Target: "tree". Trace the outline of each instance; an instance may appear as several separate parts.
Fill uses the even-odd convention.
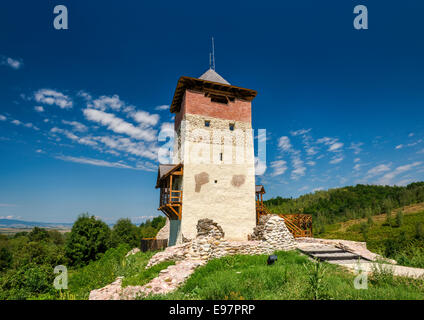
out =
[[[124,243],[129,244],[133,248],[138,247],[141,239],[140,232],[137,226],[132,223],[129,219],[119,219],[114,226],[112,232],[112,246],[116,247],[120,244]]]
[[[368,239],[368,233],[369,227],[367,223],[364,222],[360,224],[360,232],[362,233],[365,243]]]
[[[398,227],[401,227],[403,224],[404,218],[403,211],[401,210],[399,210],[396,215],[396,222]]]
[[[88,263],[89,261],[96,260],[111,246],[111,232],[109,227],[102,221],[97,219],[93,216],[90,217],[87,213],[79,216],[73,226],[68,239],[67,240],[65,250],[66,254],[72,265],[80,266]]]
[[[30,241],[39,241],[48,240],[49,238],[49,234],[45,229],[37,227],[34,227],[28,235]]]
[[[11,266],[12,262],[12,255],[8,249],[4,247],[0,248],[0,271],[3,271],[7,269]]]

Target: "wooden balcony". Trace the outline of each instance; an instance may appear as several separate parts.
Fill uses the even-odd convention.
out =
[[[158,210],[160,210],[171,220],[181,220],[182,204],[182,185],[183,167],[181,163],[177,165],[160,165],[159,168],[158,177],[157,181],[156,188],[160,188],[160,197],[159,206]]]

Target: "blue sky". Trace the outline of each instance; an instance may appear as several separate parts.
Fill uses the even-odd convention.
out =
[[[180,1],[155,3],[124,0],[117,2],[95,1],[17,1],[1,3],[0,25],[0,216],[42,221],[71,222],[82,212],[89,212],[111,223],[121,217],[129,217],[137,223],[157,214],[158,192],[154,187],[156,177],[158,133],[172,122],[172,115],[165,106],[170,105],[178,78],[182,75],[198,77],[208,68],[211,35],[215,37],[217,72],[234,85],[258,90],[258,96],[253,102],[253,128],[267,130],[267,170],[256,179],[265,185],[268,196],[296,196],[317,190],[361,183],[396,184],[401,185],[424,179],[424,44],[422,40],[424,3],[420,1],[322,1],[278,1],[274,2],[224,1],[209,3]],[[53,29],[53,7],[59,4],[67,5],[69,13],[69,30]],[[369,13],[369,30],[353,29],[353,7],[359,4],[367,5]]]

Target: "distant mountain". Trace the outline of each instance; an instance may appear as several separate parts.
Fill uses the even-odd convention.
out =
[[[30,228],[34,227],[51,228],[71,228],[73,224],[74,223],[55,223],[41,222],[27,221],[11,219],[0,219],[0,228]]]

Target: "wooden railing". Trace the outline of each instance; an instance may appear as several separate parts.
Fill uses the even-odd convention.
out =
[[[160,206],[173,203],[181,203],[182,201],[182,190],[173,190],[169,191],[169,188],[161,188],[160,191]]]
[[[277,215],[283,218],[287,227],[292,234],[295,238],[302,237],[313,237],[312,228],[312,216],[307,214],[279,214]],[[259,222],[260,217],[264,215],[272,214],[261,201],[256,201],[257,222]]]

